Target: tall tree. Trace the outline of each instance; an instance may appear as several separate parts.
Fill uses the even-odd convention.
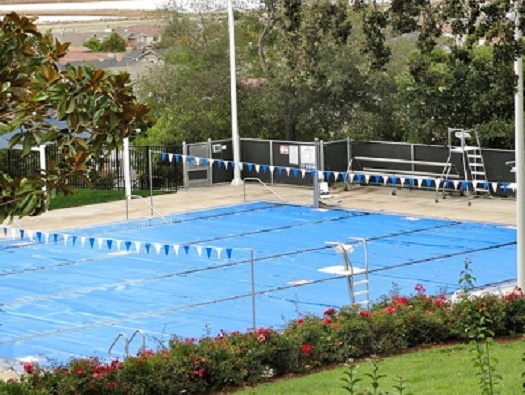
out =
[[[148,115],[150,107],[139,102],[133,92],[133,87],[128,74],[108,72],[84,66],[60,71],[58,61],[67,53],[68,45],[56,41],[49,35],[41,35],[34,23],[34,19],[12,13],[5,16],[0,22],[0,102],[2,106],[0,113],[0,123],[22,129],[21,133],[12,138],[10,145],[20,144],[23,148],[23,153],[28,154],[32,147],[49,142],[56,144],[60,153],[59,163],[49,163],[46,171],[38,171],[22,179],[14,178],[0,170],[0,222],[16,216],[35,215],[43,213],[56,192],[72,193],[73,189],[68,184],[69,177],[79,177],[87,182],[87,162],[92,155],[100,155],[122,146],[123,139],[132,135],[135,128],[149,124],[154,120]],[[65,121],[67,127],[60,129],[47,121],[52,117]],[[90,131],[90,138],[84,139],[78,135],[85,131]]]
[[[347,1],[337,1],[321,0],[317,1],[283,0],[278,3],[278,13],[274,31],[278,38],[278,44],[272,48],[272,62],[268,62],[269,80],[275,91],[279,93],[277,97],[280,103],[278,107],[284,132],[282,138],[289,140],[301,139],[326,138],[344,131],[346,126],[355,122],[357,116],[363,109],[372,107],[376,99],[370,77],[372,71],[365,58],[361,56],[359,40],[349,41],[353,32],[352,13]]]
[[[420,131],[416,134],[412,133],[411,140],[429,142],[434,139],[444,141],[448,127],[476,128],[482,132],[482,136],[486,144],[508,147],[511,143],[509,124],[513,116],[512,98],[515,88],[515,77],[512,70],[512,63],[518,56],[522,56],[522,41],[514,39],[515,19],[513,14],[515,2],[508,0],[473,1],[465,0],[435,2],[428,0],[393,0],[389,6],[381,9],[388,26],[394,35],[416,33],[419,54],[412,57],[408,76],[400,77],[400,111],[405,113],[408,126]],[[387,37],[388,30],[382,25],[369,30],[375,41],[380,41]],[[523,30],[523,6],[518,12]],[[488,50],[481,50],[484,45]]]

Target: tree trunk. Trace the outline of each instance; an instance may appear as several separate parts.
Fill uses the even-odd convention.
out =
[[[293,114],[292,110],[289,106],[287,112],[284,116],[285,136],[285,140],[288,141],[295,141],[296,139],[296,123]]]

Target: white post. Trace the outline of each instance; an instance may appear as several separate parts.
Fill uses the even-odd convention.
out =
[[[525,290],[525,148],[523,110],[523,65],[521,54],[515,61],[514,66],[514,71],[518,78],[517,87],[515,97],[515,153],[516,167],[517,197],[516,201],[517,229],[517,285]],[[520,14],[519,12],[521,4],[521,0],[516,0],[514,16],[515,20],[515,40],[520,41],[522,37],[521,31]]]
[[[256,298],[255,277],[254,255],[254,253],[253,249],[249,249],[250,255],[250,260],[251,282],[251,288],[252,310],[252,326],[254,331],[257,329],[256,324]]]
[[[47,169],[46,160],[46,146],[42,144],[38,147],[39,153],[40,166],[41,170],[45,171]],[[47,194],[47,188],[45,184],[42,188],[42,190],[45,197]]]
[[[123,141],[123,165],[124,169],[123,170],[124,178],[125,196],[126,200],[131,199],[131,184],[130,163],[129,140],[127,136]]]
[[[228,0],[228,21],[229,41],[230,63],[231,100],[231,111],[232,133],[233,155],[233,161],[235,162],[234,173],[234,177],[231,184],[233,186],[240,186],[243,182],[241,178],[240,167],[240,144],[238,130],[237,108],[236,73],[235,48],[234,20],[232,0]]]

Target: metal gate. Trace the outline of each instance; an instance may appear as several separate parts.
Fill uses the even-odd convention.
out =
[[[211,139],[206,142],[189,144],[183,143],[183,159],[184,184],[185,188],[200,187],[210,187],[213,183],[211,163],[208,158],[212,158],[212,150]]]

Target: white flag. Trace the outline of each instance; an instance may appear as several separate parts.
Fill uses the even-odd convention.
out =
[[[137,253],[139,253],[141,248],[141,242],[137,241],[134,242],[135,248]]]

